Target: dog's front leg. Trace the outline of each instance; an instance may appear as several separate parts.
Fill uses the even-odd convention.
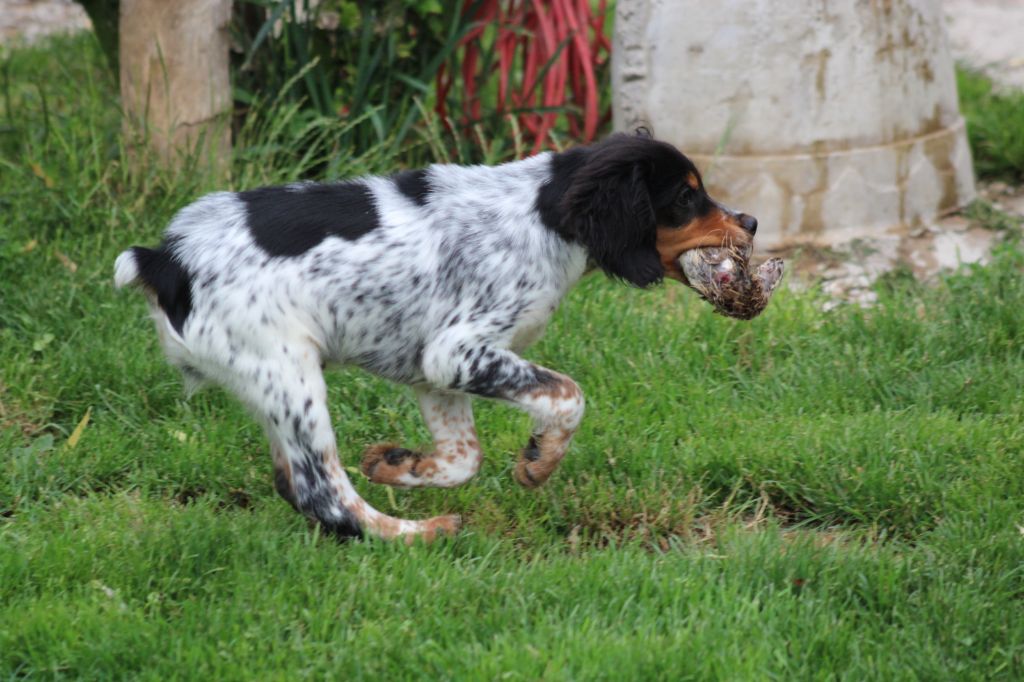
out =
[[[424,372],[435,385],[512,403],[529,414],[534,422],[533,433],[516,466],[515,477],[520,484],[529,488],[537,487],[547,480],[560,463],[583,416],[584,400],[581,389],[570,377],[526,361],[509,350],[489,347],[485,345],[471,346],[463,342],[453,348],[441,346],[428,348],[424,355]]]

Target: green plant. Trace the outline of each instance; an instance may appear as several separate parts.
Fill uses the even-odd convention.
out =
[[[975,71],[962,68],[956,70],[961,109],[967,121],[967,130],[976,169],[980,178],[1001,179],[1016,183],[1024,182],[1024,92],[997,91],[990,79]]]
[[[434,0],[393,0],[383,3],[360,0],[331,0],[309,7],[308,0],[243,0],[236,5],[236,43],[242,47],[235,78],[240,126],[249,112],[271,100],[298,105],[291,119],[295,153],[302,154],[310,141],[302,135],[313,119],[335,117],[344,124],[345,133],[331,141],[334,156],[385,146],[390,153],[416,160],[452,159],[464,162],[495,162],[565,144],[566,140],[590,141],[609,120],[607,10],[604,0],[592,7],[589,0],[525,1],[517,0],[473,0],[443,4]]]
[[[606,33],[607,0],[600,0],[595,10],[590,0],[464,0],[463,13],[473,19],[473,28],[462,38],[460,49],[437,73],[436,109],[450,127],[463,137],[474,137],[481,122],[511,117],[532,142],[532,153],[558,144],[558,136],[585,142],[593,140],[601,125],[610,120],[610,109],[602,94],[607,88],[610,41]],[[456,112],[454,121],[449,120],[449,112]]]
[[[394,155],[420,145],[413,131],[422,118],[421,101],[430,98],[434,74],[455,48],[467,29],[460,12],[445,9],[437,0],[409,0],[382,2],[363,0],[328,0],[311,9],[307,0],[244,0],[236,4],[236,40],[243,50],[235,71],[235,94],[241,118],[271,102],[297,105],[292,114],[292,152],[300,158],[309,142],[306,129],[314,119],[335,118],[342,124],[341,133],[331,141],[331,153],[338,157],[379,148]]]

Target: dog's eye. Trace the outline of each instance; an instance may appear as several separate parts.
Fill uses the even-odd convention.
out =
[[[676,199],[675,203],[678,208],[687,209],[693,205],[695,198],[695,192],[690,188],[686,188],[680,192]]]

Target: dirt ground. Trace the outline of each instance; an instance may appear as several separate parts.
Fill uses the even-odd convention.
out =
[[[870,242],[858,241],[834,245],[827,248],[806,247],[790,248],[771,254],[783,256],[791,273],[786,281],[791,288],[802,289],[819,284],[828,298],[824,308],[829,309],[846,302],[869,306],[878,299],[871,286],[879,277],[900,267],[909,268],[919,280],[927,281],[962,264],[987,262],[993,246],[1003,239],[1003,234],[980,226],[961,214],[943,217],[931,225],[922,227],[906,235],[883,235],[872,238]],[[1024,222],[1024,188],[1008,186],[1002,183],[978,184],[979,197],[988,201],[997,209]]]

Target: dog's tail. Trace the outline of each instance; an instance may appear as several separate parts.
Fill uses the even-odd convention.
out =
[[[115,262],[114,284],[118,289],[139,283],[140,273],[138,263],[135,252],[138,247],[132,247],[119,255]]]
[[[164,313],[176,333],[181,336],[185,321],[192,309],[192,298],[191,275],[176,259],[169,246],[166,242],[156,249],[140,247],[132,247],[119,255],[115,263],[114,283],[117,288],[133,285],[142,286],[154,295],[157,303]]]

